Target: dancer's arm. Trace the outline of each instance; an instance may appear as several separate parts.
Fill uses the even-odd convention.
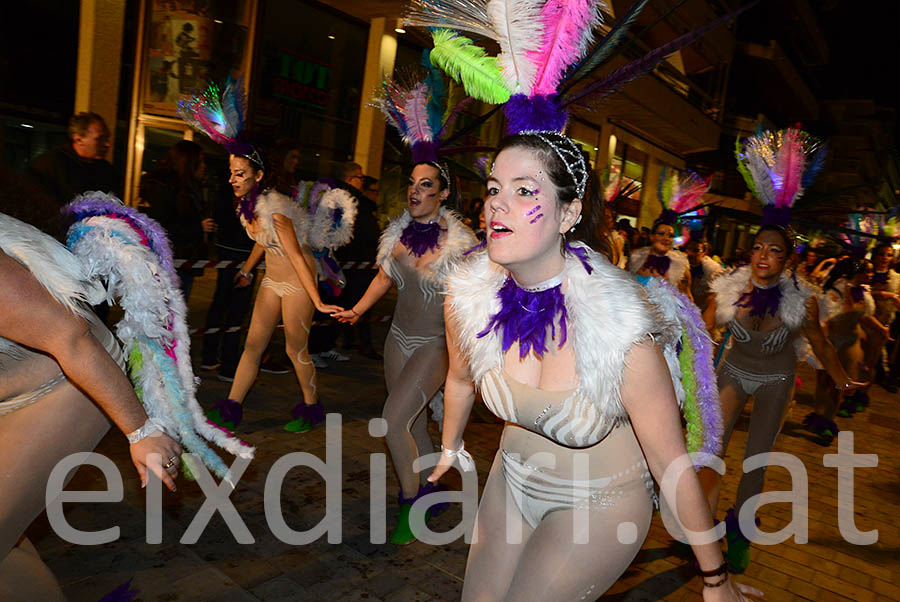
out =
[[[463,443],[463,435],[475,398],[474,384],[466,362],[457,343],[458,328],[452,315],[452,297],[448,295],[445,299],[444,306],[446,338],[449,358],[449,365],[444,390],[444,414],[441,440],[444,451],[459,451]],[[442,453],[440,461],[428,478],[429,482],[436,482],[452,465],[455,459],[446,453]]]
[[[713,337],[713,333],[717,327],[716,320],[717,302],[715,293],[710,292],[707,298],[707,304],[702,314],[705,326],[712,339]]]
[[[681,292],[691,300],[691,302],[694,302],[691,289],[692,281],[692,277],[689,268],[685,270],[685,275],[679,284],[680,293]]]
[[[381,266],[380,266],[378,271],[360,300],[353,308],[333,314],[332,316],[342,322],[351,324],[355,324],[362,315],[370,309],[380,299],[389,291],[394,282]]]
[[[323,303],[319,294],[316,276],[310,269],[304,258],[303,253],[294,231],[292,221],[287,217],[281,214],[273,214],[272,218],[278,238],[305,291],[320,312],[329,314],[342,311],[342,307]]]
[[[820,323],[818,303],[815,298],[811,298],[806,302],[807,316],[806,323],[802,332],[809,342],[814,354],[836,385],[839,390],[851,390],[865,386],[865,383],[853,381],[847,374],[838,357],[837,351],[826,335]]]
[[[654,478],[661,484],[661,492],[685,531],[701,570],[711,571],[723,565],[724,560],[718,541],[699,544],[697,533],[713,529],[713,518],[686,449],[677,402],[664,356],[656,344],[642,343],[633,346],[626,359],[624,377],[621,389],[623,403]],[[716,588],[704,588],[703,600],[742,600],[737,586],[732,582]],[[668,471],[681,477],[671,483],[665,476]],[[762,594],[746,589],[747,593]]]
[[[263,257],[265,250],[263,246],[258,243],[255,243],[248,257],[245,261],[243,265],[235,276],[234,280],[236,288],[242,288],[248,286],[251,282],[250,276]]]
[[[0,315],[0,336],[48,354],[56,360],[66,377],[94,400],[124,434],[132,433],[147,422],[147,416],[128,379],[97,339],[93,336],[87,323],[64,307],[38,283],[28,270],[0,251],[0,307],[4,308]],[[174,492],[175,482],[162,466],[168,459],[182,454],[180,445],[164,434],[158,433],[130,445],[130,453],[141,478],[142,486],[146,484],[148,467]],[[159,454],[157,459],[147,458],[148,454]]]
[[[889,338],[890,332],[890,328],[878,320],[875,316],[869,315],[865,315],[860,319],[860,323],[863,328],[870,332],[873,332]]]

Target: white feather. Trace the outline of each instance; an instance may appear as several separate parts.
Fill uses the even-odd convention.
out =
[[[670,259],[670,266],[666,274],[666,279],[674,286],[678,287],[680,283],[684,280],[686,273],[690,267],[689,261],[686,255],[682,252],[671,248],[666,254]],[[628,260],[628,270],[635,274],[637,274],[643,266],[650,252],[651,247],[647,246],[634,250]]]
[[[498,61],[508,88],[514,93],[529,94],[534,83],[538,67],[527,56],[528,52],[540,50],[543,39],[543,21],[539,11],[545,2],[538,0],[490,0],[486,6],[487,15],[494,33],[494,38],[500,46],[501,50]]]
[[[310,246],[315,249],[321,249],[326,248],[334,250],[349,243],[353,235],[353,227],[357,212],[357,202],[351,193],[341,188],[333,188],[322,195],[315,212],[308,218],[307,239]],[[332,219],[332,211],[339,208],[342,212],[341,221],[335,229]]]
[[[279,213],[290,219],[298,242],[301,246],[308,245],[307,234],[307,224],[308,216],[305,209],[285,195],[280,193],[273,189],[269,189],[258,196],[255,208],[255,227],[252,231],[243,215],[239,217],[242,224],[245,228],[249,237],[276,255],[284,255],[284,251],[281,247],[275,228],[272,216]]]
[[[785,269],[778,282],[782,295],[779,305],[778,315],[783,324],[794,334],[804,327],[807,317],[807,300],[816,294],[816,290],[806,281],[800,278],[794,279],[792,274]],[[721,327],[726,325],[733,320],[737,309],[736,304],[750,282],[751,270],[750,266],[743,266],[729,273],[725,273],[712,280],[709,291],[716,294],[716,324]]]

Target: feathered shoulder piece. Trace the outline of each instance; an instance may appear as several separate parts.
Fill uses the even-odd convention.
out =
[[[572,243],[572,247],[584,258],[571,253],[567,255],[565,274],[568,284],[565,294],[565,306],[572,325],[569,336],[574,345],[579,391],[595,405],[611,425],[627,419],[620,395],[625,356],[632,346],[652,333],[674,347],[677,341],[676,325],[667,321],[648,300],[643,290],[628,274],[610,264],[606,258],[579,243]],[[502,336],[493,330],[486,336],[478,336],[490,322],[492,316],[501,309],[497,293],[506,281],[509,272],[491,261],[486,253],[478,253],[457,264],[448,279],[448,294],[452,296],[451,316],[458,333],[457,339],[475,382],[479,385],[486,372],[503,366]],[[592,268],[589,274],[582,263],[586,262]]]
[[[318,250],[334,250],[348,244],[352,238],[354,222],[358,211],[357,202],[350,192],[337,186],[336,182],[328,177],[314,182],[300,182],[294,191],[293,202],[306,211],[306,239],[312,248]]]
[[[690,267],[689,261],[686,255],[682,252],[674,249],[670,249],[665,256],[660,256],[665,262],[665,271],[662,277],[669,281],[673,286],[677,286],[681,283]],[[641,271],[650,256],[650,246],[634,250],[629,258],[627,266],[629,271],[635,274]],[[654,271],[659,272],[658,268]]]
[[[822,168],[827,151],[826,146],[822,141],[797,128],[790,128],[779,131],[765,131],[737,142],[735,151],[738,169],[751,192],[763,205],[763,224],[786,226],[790,224],[791,208],[811,184]]]
[[[680,216],[696,209],[703,201],[703,196],[709,189],[712,177],[702,178],[691,172],[685,172],[681,174],[664,168],[661,172],[658,197],[662,206],[662,212],[657,222],[668,224],[674,226]]]
[[[81,195],[66,208],[76,221],[68,231],[67,246],[83,265],[89,278],[107,281],[109,298],[117,299],[124,310],[124,317],[116,326],[116,332],[126,351],[131,379],[149,417],[163,425],[167,433],[180,441],[187,451],[197,454],[220,477],[226,478],[228,467],[207,445],[204,439],[218,445],[230,453],[251,458],[254,450],[228,432],[222,431],[207,421],[195,397],[196,385],[190,359],[190,341],[186,321],[186,308],[172,264],[169,243],[159,224],[110,196],[97,192]]]
[[[301,246],[308,244],[307,233],[308,213],[301,205],[290,198],[274,189],[269,189],[258,196],[254,209],[255,216],[251,224],[242,213],[239,217],[242,224],[246,229],[248,236],[268,250],[282,256],[283,251],[274,226],[273,216],[277,213],[288,218],[291,222],[298,241]]]
[[[795,273],[785,270],[778,281],[778,286],[781,292],[778,314],[783,324],[791,331],[797,331],[804,326],[807,316],[806,304],[809,298],[817,295],[818,289],[804,279],[796,277]],[[743,266],[726,273],[723,273],[710,282],[710,292],[716,294],[716,325],[725,326],[734,319],[739,301],[750,283],[751,277],[751,266]]]
[[[177,113],[180,118],[197,130],[205,134],[222,146],[231,154],[247,158],[264,170],[264,165],[259,152],[240,138],[244,125],[244,118],[246,111],[246,101],[241,78],[233,82],[230,77],[223,92],[214,82],[202,93],[191,97],[183,97],[178,104]]]
[[[447,232],[444,241],[441,245],[439,257],[427,266],[425,276],[432,281],[443,283],[455,264],[465,256],[466,251],[470,250],[477,241],[476,237],[469,227],[464,224],[457,213],[449,209],[442,207],[440,211],[440,215],[447,225]],[[394,277],[393,270],[393,253],[396,246],[400,242],[403,231],[413,220],[406,209],[402,214],[390,222],[380,238],[376,259],[376,263],[385,270],[389,276]]]
[[[507,133],[511,134],[527,131],[562,131],[566,123],[568,107],[586,106],[614,92],[632,80],[651,71],[667,57],[716,27],[735,17],[737,13],[716,20],[657,49],[600,79],[576,88],[585,78],[612,58],[648,0],[637,0],[604,37],[595,43],[593,30],[601,24],[601,3],[594,0],[412,0],[405,15],[405,24],[431,28],[434,45],[432,60],[454,79],[462,83],[469,95],[489,103],[503,104],[507,119]],[[499,45],[500,53],[493,57],[460,32],[468,32],[478,37],[491,39]]]

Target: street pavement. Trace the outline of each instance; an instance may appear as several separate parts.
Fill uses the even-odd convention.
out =
[[[113,428],[95,450],[115,461],[124,481],[124,501],[109,503],[66,503],[65,515],[72,527],[88,531],[119,527],[119,537],[110,543],[92,546],[70,544],[55,533],[43,514],[27,532],[72,601],[95,601],[129,579],[143,601],[406,601],[459,600],[468,546],[460,539],[440,547],[418,542],[403,547],[371,543],[370,488],[371,462],[387,452],[384,440],[369,435],[369,419],[380,416],[385,392],[381,363],[348,351],[351,360],[319,371],[319,390],[327,411],[341,415],[341,543],[329,544],[325,535],[310,543],[296,546],[279,540],[270,528],[263,502],[266,482],[274,462],[293,452],[305,452],[326,461],[326,429],[298,435],[281,430],[300,397],[295,376],[262,374],[247,399],[239,435],[258,449],[230,498],[254,541],[240,544],[219,513],[214,513],[196,543],[180,543],[207,498],[197,483],[179,479],[177,493],[162,492],[162,543],[147,543],[146,497],[131,463],[125,438]],[[837,468],[824,466],[823,456],[837,452],[837,442],[824,449],[799,427],[809,408],[815,377],[804,365],[800,372],[802,384],[774,449],[801,459],[809,483],[808,542],[787,541],[774,545],[752,547],[750,568],[737,579],[765,591],[765,601],[900,600],[900,475],[895,443],[900,425],[899,397],[873,385],[870,409],[849,419],[836,419],[841,428],[854,433],[855,454],[877,454],[877,467],[856,468],[853,474],[853,519],[859,531],[877,530],[877,542],[869,545],[847,543],[839,526]],[[676,555],[657,512],[643,548],[621,579],[600,599],[604,601],[700,600],[702,587],[690,561]],[[311,529],[325,517],[326,484],[311,468],[297,467],[286,473],[279,496],[285,524],[295,531]],[[502,427],[481,407],[466,430],[466,448],[475,456],[481,488],[497,447]],[[729,446],[721,509],[733,503],[746,436],[748,405]],[[227,394],[229,385],[215,380],[213,372],[199,371],[199,339],[194,338],[192,351],[201,385],[197,397],[205,408]],[[190,326],[200,327],[214,287],[214,274],[210,271],[196,281],[190,302]],[[770,503],[759,509],[763,532],[783,529],[792,520],[788,503]],[[105,490],[106,482],[98,468],[81,467],[68,486],[68,490]],[[766,491],[781,491],[800,486],[783,467],[768,469]],[[434,531],[449,531],[463,518],[458,503],[428,524]],[[396,506],[397,483],[387,460],[387,530],[392,528]],[[390,297],[376,307],[375,314],[390,314]],[[387,327],[383,322],[375,330],[377,341],[382,341]],[[439,441],[438,425],[431,423],[433,439]],[[451,488],[460,486],[457,476],[447,481]]]

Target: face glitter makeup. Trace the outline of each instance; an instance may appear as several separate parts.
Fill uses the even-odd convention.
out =
[[[543,217],[545,215],[542,213],[540,213],[531,220],[530,219],[530,224],[533,224]]]
[[[541,209],[541,205],[536,205],[536,206],[525,214],[526,216],[530,216],[537,212]],[[538,190],[534,193],[537,194]]]

